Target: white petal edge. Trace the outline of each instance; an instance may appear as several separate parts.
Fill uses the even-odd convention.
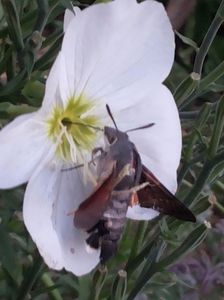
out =
[[[25,225],[45,262],[50,268],[58,270],[62,269],[64,265],[63,262],[63,258],[61,252],[61,246],[59,242],[57,234],[53,226],[52,217],[55,202],[58,192],[58,184],[60,172],[52,163],[52,166],[49,161],[46,165],[41,164],[41,168],[33,175],[27,186],[24,199],[23,210],[23,216]]]
[[[142,158],[143,162],[166,187],[172,192],[174,192],[174,182],[176,182],[176,172],[179,165],[181,153],[182,142],[180,121],[178,111],[175,102],[171,93],[163,84],[155,86],[153,90],[134,106],[123,110],[114,115],[118,128],[123,131],[152,123],[156,123],[151,128],[134,131],[128,134],[130,139],[135,145]]]
[[[37,166],[47,150],[49,145],[46,135],[44,131],[44,126],[38,113],[31,113],[16,118],[16,119],[3,128],[0,132],[0,188],[5,189],[12,188],[28,181]]]
[[[148,221],[158,216],[159,214],[160,213],[152,209],[144,208],[143,208],[138,205],[134,205],[136,206],[130,207],[129,205],[126,217],[130,219],[137,220],[144,220]]]
[[[163,85],[158,85],[151,91],[149,95],[145,95],[137,105],[114,114],[114,117],[117,123],[118,128],[123,131],[151,123],[156,123],[153,127],[132,132],[129,133],[129,138],[135,145],[141,157],[143,164],[173,193],[175,193],[177,186],[176,173],[180,160],[182,140],[180,122],[177,108],[172,95],[168,89]],[[145,220],[153,218],[152,210],[139,207],[133,207],[128,209],[127,217],[130,218],[139,220],[141,219]],[[147,215],[147,209],[148,211],[148,218]]]
[[[73,222],[74,214],[69,214],[76,210],[81,202],[85,200],[89,195],[92,189],[92,185],[86,184],[83,181],[83,175],[77,170],[73,170],[71,171],[65,171],[61,174],[58,194],[56,202],[55,202],[53,219],[54,223],[54,227],[57,232],[61,247],[64,260],[64,266],[66,270],[71,272],[78,276],[80,276],[90,272],[99,262],[99,251],[95,251],[89,252],[85,241],[88,236],[83,230],[76,229]]]
[[[50,268],[58,270],[64,268],[78,276],[88,273],[99,263],[99,251],[94,251],[90,254],[87,248],[85,240],[88,236],[84,231],[76,229],[73,223],[74,214],[71,214],[87,196],[90,192],[91,186],[84,186],[83,177],[76,172],[70,171],[61,171],[60,166],[52,162],[42,163],[39,169],[29,182],[26,190],[23,209],[24,222],[30,234],[45,262]]]
[[[130,1],[114,1],[110,3],[94,5],[81,12],[70,24],[67,29],[63,42],[62,49],[66,62],[66,68],[68,75],[70,88],[79,95],[83,92],[90,98],[96,99],[112,93],[133,83],[144,78],[148,78],[148,84],[153,85],[163,81],[170,71],[173,62],[174,52],[174,37],[170,23],[162,5],[154,1],[145,1],[139,5],[133,0]]]
[[[81,10],[77,7],[73,6],[73,11],[69,10],[71,9],[66,9],[65,12],[64,18],[63,29],[65,33],[70,23],[73,19],[73,18],[77,16],[77,14],[81,12]]]

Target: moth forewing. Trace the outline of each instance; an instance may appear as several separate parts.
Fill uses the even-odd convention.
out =
[[[107,145],[103,151],[101,148],[101,154],[98,158],[98,168],[99,176],[97,189],[79,207],[74,216],[74,223],[76,227],[81,228],[88,232],[89,236],[86,241],[88,246],[96,249],[100,248],[100,259],[101,263],[105,263],[108,259],[116,253],[118,242],[122,234],[128,208],[128,206],[138,205],[148,208],[152,208],[162,213],[170,215],[183,220],[195,222],[195,218],[191,211],[172,194],[165,187],[153,174],[152,172],[142,165],[140,156],[135,146],[129,139],[127,133],[107,126],[104,129],[104,134],[107,141]],[[145,126],[139,128],[149,128],[155,124],[151,123]]]

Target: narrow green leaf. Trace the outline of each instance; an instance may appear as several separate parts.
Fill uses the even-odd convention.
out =
[[[27,99],[30,104],[37,107],[41,105],[44,95],[45,89],[45,85],[39,81],[36,80],[36,81],[31,80],[27,82],[22,90],[22,95]]]
[[[79,284],[79,299],[86,300],[90,300],[91,285],[92,281],[92,276],[88,275],[83,275],[85,276],[82,276],[78,278]]]
[[[179,85],[176,89],[174,93],[174,97],[176,101],[178,106],[182,105],[182,104],[196,89],[199,85],[200,80],[200,76],[196,73],[191,73],[193,74],[188,75]]]
[[[0,97],[7,96],[8,99],[9,95],[14,93],[19,89],[20,89],[23,84],[24,84],[24,80],[26,76],[26,71],[24,68],[19,74],[5,85],[6,86],[1,87],[0,92]]]
[[[130,293],[128,297],[128,300],[133,300],[136,296],[142,289],[145,285],[152,277],[152,276],[158,272],[160,272],[165,268],[177,260],[184,255],[189,251],[191,251],[201,243],[204,239],[206,235],[207,229],[207,227],[203,224],[201,225],[200,225],[194,230],[191,233],[178,248],[177,248],[168,256],[161,260],[162,261],[156,262],[154,261],[143,274],[139,277]]]
[[[183,35],[177,31],[175,31],[175,34],[180,38],[183,43],[187,45],[192,47],[196,52],[200,49],[199,48],[196,42],[195,42],[191,39]]]
[[[23,39],[22,34],[19,18],[19,17],[16,6],[14,0],[2,0],[2,4],[7,22],[8,24],[8,29],[10,36],[11,39],[15,45],[17,51],[21,51],[24,47]]]
[[[155,273],[155,267],[156,261],[162,253],[164,249],[164,244],[162,240],[157,239],[157,243],[153,245],[146,260],[145,259],[145,264],[143,269],[140,274],[140,275],[135,282],[131,291],[127,299],[128,300],[133,300],[135,297],[142,289],[145,285]]]
[[[115,291],[113,288],[111,298],[113,300],[124,300],[125,298],[127,287],[127,272],[124,270],[119,270],[118,273],[118,281]]]
[[[72,11],[73,11],[73,7],[71,1],[69,0],[59,0],[60,4],[62,5],[66,8],[71,10]]]
[[[13,118],[19,115],[36,111],[37,110],[35,107],[29,106],[25,104],[18,105],[14,105],[8,102],[2,102],[4,103],[0,103],[0,117],[9,118]]]
[[[55,285],[49,274],[45,273],[44,273],[41,278],[41,280],[44,284],[49,290],[48,291],[49,296],[51,296],[52,300],[63,300],[63,299],[59,291]],[[53,287],[55,288],[52,288]],[[53,289],[50,289],[51,288]]]
[[[38,32],[42,33],[43,30],[46,24],[48,19],[49,7],[48,0],[37,0],[38,10],[38,15],[36,23],[34,27],[34,31],[38,31]]]
[[[90,297],[91,300],[100,300],[100,294],[104,284],[107,277],[108,273],[107,267],[103,266],[100,266],[95,272],[93,277],[91,290]]]
[[[187,253],[187,252],[192,251],[204,240],[207,234],[207,227],[203,224],[201,224],[190,233],[189,235],[178,248],[177,248],[168,256],[163,259],[157,263],[157,269],[160,270],[170,265],[176,261],[181,257]]]
[[[16,300],[24,300],[26,297],[30,292],[34,284],[41,275],[42,272],[44,267],[42,259],[38,254],[38,256],[35,260],[33,265],[24,273],[24,278],[18,290]]]
[[[12,246],[10,239],[10,237],[6,229],[1,224],[0,227],[0,260],[2,265],[7,271],[14,281],[18,284],[20,283],[21,279],[21,268],[18,262],[18,260],[15,252]]]
[[[201,135],[197,133],[200,133],[207,121],[210,115],[213,108],[212,104],[208,103],[205,103],[198,116],[195,123],[194,128],[191,133],[189,137],[189,140],[183,152],[183,163],[179,172],[178,177],[178,182],[182,182],[183,178],[184,178],[188,170],[191,166],[190,162],[192,158],[193,155],[194,147],[200,136]]]
[[[223,14],[224,0],[222,0],[222,1],[212,22],[203,40],[195,59],[193,71],[201,76],[203,66],[205,58],[216,35],[218,31],[224,20],[223,18]]]
[[[221,98],[218,103],[216,111],[214,127],[213,126],[213,131],[211,140],[208,151],[208,156],[211,160],[213,156],[214,157],[218,150],[219,145],[223,130],[224,124],[224,97],[221,97]]]

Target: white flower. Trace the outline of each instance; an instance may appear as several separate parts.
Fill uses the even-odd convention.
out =
[[[174,57],[174,34],[162,4],[149,0],[137,5],[136,0],[117,0],[111,3],[94,5],[82,11],[76,9],[76,17],[70,12],[66,13],[64,28],[65,34],[61,50],[50,72],[46,85],[45,95],[42,106],[37,112],[20,116],[0,131],[0,188],[10,188],[28,181],[24,202],[23,213],[25,224],[31,236],[48,266],[54,269],[64,268],[78,275],[85,274],[95,267],[99,261],[99,252],[87,253],[85,245],[86,233],[74,228],[72,215],[67,214],[75,210],[91,192],[93,184],[84,182],[80,169],[74,169],[68,172],[62,172],[63,166],[81,161],[88,162],[92,148],[98,143],[98,134],[89,127],[80,125],[80,122],[95,126],[103,126],[110,122],[104,104],[109,105],[120,131],[154,122],[156,125],[150,128],[129,133],[130,140],[134,142],[144,163],[160,180],[168,188],[175,193],[176,187],[176,170],[179,164],[181,148],[181,133],[178,112],[171,93],[162,83],[170,72]],[[153,217],[152,210],[137,207],[128,209],[128,217],[139,219],[149,219]]]

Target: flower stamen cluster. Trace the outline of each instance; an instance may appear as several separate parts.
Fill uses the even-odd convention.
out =
[[[98,137],[98,131],[93,128],[99,126],[100,122],[100,118],[95,114],[91,113],[95,107],[96,103],[87,99],[87,98],[81,95],[78,99],[74,97],[70,98],[65,108],[57,106],[55,106],[51,115],[47,120],[47,130],[48,136],[56,145],[56,153],[58,157],[62,160],[66,162],[78,163],[83,162],[83,152],[90,152],[93,148]]]

